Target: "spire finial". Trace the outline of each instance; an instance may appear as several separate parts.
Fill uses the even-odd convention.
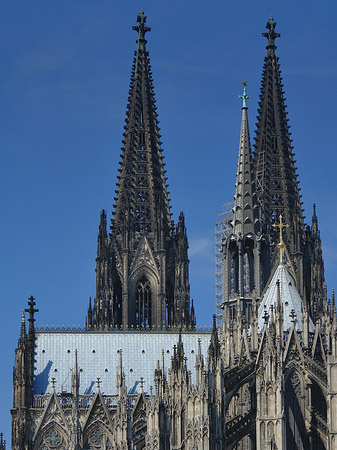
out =
[[[280,250],[280,262],[283,262],[283,252],[285,248],[285,243],[284,245],[282,233],[284,227],[289,227],[289,225],[288,224],[284,224],[282,220],[282,216],[280,213],[279,218],[279,224],[273,224],[272,226],[275,228],[279,228],[279,243],[277,246]]]
[[[265,309],[263,317],[264,318],[264,322],[267,326],[269,318],[269,313],[268,315],[267,309]]]
[[[243,95],[240,95],[239,98],[241,98],[243,101],[242,109],[247,108],[247,99],[248,99],[251,97],[246,94],[246,90],[247,82],[245,81],[242,82],[243,90]]]
[[[35,313],[39,312],[39,310],[35,308],[34,309],[36,303],[35,302],[35,298],[31,295],[28,299],[28,304],[29,308],[24,310],[25,312],[29,313],[29,317],[28,321],[29,323],[29,330],[30,336],[34,336],[34,324],[35,320],[34,315]]]
[[[275,23],[272,17],[270,17],[266,25],[266,27],[268,30],[268,32],[262,33],[262,36],[267,38],[268,40],[268,44],[266,48],[268,49],[268,50],[273,48],[275,49],[276,48],[274,40],[278,37],[280,37],[280,34],[275,32],[276,22]]]
[[[145,40],[145,33],[151,31],[151,28],[146,26],[145,25],[147,17],[145,15],[144,17],[144,12],[141,10],[138,15],[137,17],[137,21],[139,25],[135,26],[132,27],[132,29],[138,32],[138,45],[140,40]]]
[[[295,322],[296,314],[294,309],[292,309],[289,316],[291,318],[291,322],[293,323]]]
[[[100,378],[99,377],[96,379],[97,391],[100,391],[100,385],[102,382]]]

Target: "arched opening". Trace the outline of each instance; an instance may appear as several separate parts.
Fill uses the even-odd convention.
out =
[[[236,252],[232,257],[231,264],[231,269],[230,288],[230,294],[236,294],[238,291],[238,273],[239,269],[238,264],[238,256]]]
[[[246,248],[243,261],[244,265],[244,292],[246,293],[251,293],[254,287],[254,258],[251,246],[247,247]],[[249,245],[253,245],[253,242],[249,242]]]
[[[110,434],[102,423],[96,420],[84,433],[84,449],[91,450],[98,450],[103,449],[112,450],[112,443]]]
[[[170,326],[174,324],[175,319],[174,314],[174,274],[170,274],[168,277],[166,287],[166,326]]]
[[[121,282],[119,278],[117,278],[113,285],[112,312],[111,310],[112,320],[112,325],[116,326],[117,325],[121,325],[122,323],[122,287]]]
[[[313,431],[312,435],[313,445],[315,449],[320,450],[325,450],[324,442],[322,438],[323,430],[327,425],[327,405],[325,397],[318,383],[312,380],[311,392],[312,412],[312,425]],[[324,435],[325,440],[328,436]]]
[[[136,309],[135,326],[152,326],[152,293],[151,284],[148,278],[144,274],[138,281],[136,285]]]
[[[35,442],[34,449],[43,450],[52,450],[56,449],[65,450],[68,448],[68,444],[67,440],[65,436],[65,432],[54,422],[49,425],[46,429],[42,436],[38,437],[37,441]]]
[[[287,379],[285,387],[285,404],[286,426],[286,448],[292,448],[300,450],[303,450],[309,446],[308,437],[306,430],[304,418],[304,402],[301,381],[297,372],[291,372]]]

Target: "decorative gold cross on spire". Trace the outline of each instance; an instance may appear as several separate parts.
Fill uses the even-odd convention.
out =
[[[279,218],[279,224],[273,224],[272,226],[275,228],[279,228],[279,243],[277,246],[280,250],[280,262],[283,262],[283,253],[285,246],[284,241],[283,243],[283,238],[282,234],[283,228],[288,227],[290,226],[288,224],[284,224],[282,220],[282,216],[280,213]]]

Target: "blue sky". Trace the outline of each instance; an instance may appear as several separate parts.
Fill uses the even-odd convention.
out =
[[[307,222],[311,222],[312,204],[316,203],[322,239],[329,297],[335,282],[337,264],[336,121],[336,3],[331,1],[311,2],[276,1],[238,2],[187,0],[182,1],[132,0],[125,2],[102,0],[19,1],[3,0],[0,4],[0,73],[1,215],[0,228],[2,325],[1,330],[1,384],[3,389],[0,427],[9,442],[12,393],[12,367],[19,330],[20,312],[26,305],[26,298],[32,294],[37,298],[38,324],[84,324],[89,295],[95,296],[95,262],[97,233],[100,208],[111,212],[115,188],[133,54],[136,47],[136,33],[130,29],[135,24],[138,11],[143,7],[152,31],[147,36],[152,66],[173,215],[176,221],[181,209],[185,212],[190,248],[190,272],[191,294],[195,301],[198,325],[210,325],[215,303],[214,284],[214,225],[217,210],[233,198],[241,114],[241,81],[248,80],[250,131],[253,139],[266,40],[260,36],[271,13],[282,36],[277,42],[293,141]]]

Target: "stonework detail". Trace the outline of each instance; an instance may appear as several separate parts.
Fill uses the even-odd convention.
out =
[[[184,216],[180,214],[177,226],[172,223],[145,33],[149,32],[144,14],[140,11],[137,21],[138,40],[132,72],[122,155],[111,228],[108,235],[106,212],[101,213],[96,264],[96,299],[90,301],[84,339],[72,340],[82,345],[81,354],[87,367],[95,370],[96,381],[83,373],[76,346],[71,351],[69,342],[75,335],[73,330],[63,331],[69,354],[75,352],[70,377],[60,353],[60,330],[48,331],[51,341],[48,365],[43,359],[35,325],[35,304],[33,296],[29,300],[29,307],[22,313],[20,334],[15,355],[13,381],[12,450],[243,450],[292,449],[337,450],[337,322],[335,298],[327,302],[321,244],[315,206],[311,226],[305,225],[286,114],[275,40],[279,35],[275,30],[276,23],[270,17],[265,35],[268,40],[258,116],[255,152],[251,152],[246,87],[244,83],[241,129],[233,218],[229,235],[223,236],[222,255],[224,288],[223,309],[220,327],[214,315],[212,331],[198,340],[193,347],[187,345],[195,327],[194,307],[190,303],[188,245]],[[34,377],[34,369],[42,360],[47,372],[57,360],[58,381],[49,373]],[[152,379],[132,378],[129,387],[125,378],[136,368],[144,372],[147,360]],[[84,346],[82,342],[99,343],[100,349]],[[114,387],[106,374],[111,372],[117,381]],[[67,389],[61,383],[68,377]],[[26,313],[30,324],[26,330]],[[1,436],[0,448],[5,449]],[[165,350],[157,346],[165,343]]]

